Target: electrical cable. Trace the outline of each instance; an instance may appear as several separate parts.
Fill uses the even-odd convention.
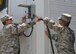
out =
[[[46,25],[47,30],[48,32],[48,36],[50,40],[50,42],[52,49],[52,53],[55,54],[54,51],[53,43],[52,42],[52,38],[50,33],[51,33],[48,26]],[[41,18],[39,20],[45,21]]]
[[[24,33],[22,34],[26,37],[30,37],[32,35],[34,27],[32,25],[31,30],[31,31],[29,35],[27,35]],[[33,19],[35,18],[31,18],[31,22]],[[29,19],[30,19],[30,18],[29,17]],[[28,22],[28,24],[29,24],[29,23]]]
[[[52,49],[52,53],[55,54],[54,51],[54,49],[51,36],[50,31],[47,25],[46,25],[48,33],[48,36],[50,40],[50,42]]]
[[[31,31],[29,35],[27,35],[24,33],[22,34],[26,37],[30,37],[32,35],[33,31],[33,27],[34,29],[33,25],[31,28]]]

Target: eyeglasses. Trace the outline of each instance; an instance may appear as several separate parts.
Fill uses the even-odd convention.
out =
[[[5,21],[7,21],[11,20],[12,22],[12,19],[8,19]]]

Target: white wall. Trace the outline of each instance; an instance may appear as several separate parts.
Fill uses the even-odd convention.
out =
[[[24,8],[17,6],[20,4],[24,4],[24,1],[26,4],[26,1],[22,0],[9,0],[8,13],[9,15],[13,16],[13,18],[14,22],[19,23],[17,22],[21,22],[22,15],[23,17],[25,14],[25,10],[27,10],[23,7]]]
[[[44,26],[43,22],[38,22],[40,23],[35,26],[37,26],[36,29],[36,54],[45,54],[45,48],[44,35]],[[44,17],[44,0],[35,0],[36,4],[35,2],[36,6],[36,15],[42,17]]]

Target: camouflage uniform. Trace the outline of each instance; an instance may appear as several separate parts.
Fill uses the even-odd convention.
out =
[[[3,27],[2,31],[0,33],[0,54],[19,54],[20,46],[19,39],[19,35],[23,33],[26,29],[34,25],[36,23],[32,22],[28,24],[27,24],[24,26],[23,27],[21,23],[17,28],[15,24],[5,25]]]
[[[53,40],[55,40],[55,45],[57,49],[58,54],[75,54],[74,46],[75,40],[75,36],[74,32],[71,28],[67,27],[61,27],[54,25],[55,23],[51,20],[52,21],[48,20],[44,20],[44,22],[48,27],[56,32],[56,34],[53,34],[51,35]]]
[[[58,33],[56,34],[52,34],[53,41],[54,39],[55,41],[55,45],[57,49],[58,53],[59,54],[75,54],[74,47],[75,40],[75,36],[73,30],[72,30],[68,27],[61,27],[63,28],[56,26],[50,26],[50,28],[54,30],[54,31]]]

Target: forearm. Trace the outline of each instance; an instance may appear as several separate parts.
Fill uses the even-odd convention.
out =
[[[54,21],[49,19],[50,20],[44,20],[44,24],[50,28],[51,29],[55,31],[56,32],[58,32],[61,28],[54,24],[56,23]]]
[[[33,26],[34,24],[35,26],[35,22],[31,22],[27,24],[25,22],[24,24],[26,25],[20,25],[18,28],[18,33],[22,33],[27,29]]]
[[[56,32],[59,31],[59,27],[50,23],[47,23],[47,25],[48,27]]]

